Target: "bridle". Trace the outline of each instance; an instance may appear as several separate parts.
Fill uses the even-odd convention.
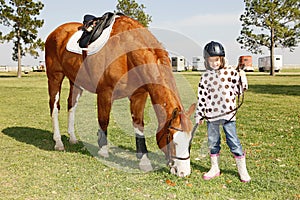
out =
[[[189,155],[186,157],[180,157],[172,155],[171,148],[171,133],[170,129],[176,130],[177,131],[184,132],[183,129],[178,128],[171,126],[172,120],[173,122],[174,117],[171,117],[173,118],[169,120],[167,128],[168,132],[167,133],[167,139],[166,137],[167,142],[166,147],[167,145],[167,156],[166,154],[167,161],[167,165],[172,168],[173,166],[174,168],[174,161],[173,159],[183,160],[187,160],[190,159],[190,152],[192,141],[194,137],[194,134],[197,128],[198,124],[195,124],[195,125],[192,130],[191,134],[191,138],[189,142],[189,148],[188,146]],[[157,142],[158,146],[162,139],[165,134],[164,135],[163,133]]]

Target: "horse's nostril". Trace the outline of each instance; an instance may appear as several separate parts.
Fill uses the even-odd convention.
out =
[[[180,172],[179,177],[184,177],[185,176],[184,172]]]

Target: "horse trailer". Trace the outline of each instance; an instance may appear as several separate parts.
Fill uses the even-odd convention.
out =
[[[201,61],[201,56],[196,56],[192,58],[192,71],[205,71],[205,69],[203,61]]]
[[[271,57],[269,56],[265,56],[267,57],[262,57],[258,58],[258,68],[260,72],[269,71],[271,70]],[[275,72],[279,72],[282,69],[283,65],[282,55],[274,55],[274,70]]]
[[[186,71],[185,63],[185,59],[184,56],[177,56],[175,57],[171,57],[172,70],[175,71]]]
[[[252,56],[248,56],[250,55],[246,56],[240,56],[238,62],[238,68],[243,70],[247,72],[252,72],[254,71],[254,67],[252,65]]]

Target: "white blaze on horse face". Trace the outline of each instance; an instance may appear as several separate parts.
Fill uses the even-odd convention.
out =
[[[58,107],[59,95],[60,97],[59,92],[55,95],[55,101],[53,107],[52,115],[52,120],[53,134],[53,138],[56,143],[54,148],[56,149],[54,150],[64,150],[64,146],[61,140],[60,130],[59,129],[58,112],[59,112]]]
[[[181,158],[182,158],[185,160],[174,159],[174,167],[176,167],[176,175],[180,177],[184,177],[190,175],[191,171],[189,153],[189,145],[191,137],[191,135],[186,133],[186,132],[177,131],[173,136],[173,142],[175,145],[176,153],[176,157]],[[188,159],[184,159],[186,158],[188,158]]]
[[[76,108],[78,104],[78,101],[80,97],[80,94],[78,94],[76,98],[75,103],[72,108],[68,111],[68,132],[70,136],[70,141],[68,141],[72,144],[76,144],[77,142],[77,140],[75,134],[75,130],[74,126],[75,120],[75,114]]]

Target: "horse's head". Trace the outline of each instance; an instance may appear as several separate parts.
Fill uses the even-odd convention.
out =
[[[190,149],[192,138],[193,140],[192,133],[193,126],[190,117],[193,112],[194,112],[196,104],[192,104],[187,112],[181,111],[180,112],[178,108],[174,109],[174,110],[170,119],[168,119],[164,126],[156,135],[157,143],[160,149],[164,152],[170,168],[170,172],[180,177],[188,176],[191,172],[190,161]]]

